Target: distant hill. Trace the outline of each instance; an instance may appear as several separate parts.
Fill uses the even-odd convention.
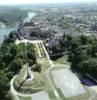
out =
[[[23,18],[27,17],[27,11],[22,10],[18,9],[13,8],[15,9],[11,8],[9,9],[0,9],[0,21],[6,24],[7,25],[13,24],[13,23],[17,22],[17,20],[21,15]]]

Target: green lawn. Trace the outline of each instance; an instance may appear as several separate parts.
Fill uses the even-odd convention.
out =
[[[50,66],[49,62],[47,58],[39,58],[38,60],[37,58],[37,63],[40,64],[41,64],[42,72],[44,72],[47,68],[51,67]]]
[[[65,64],[70,65],[70,62],[67,61],[67,55],[64,55],[64,56],[54,61],[55,64]]]
[[[32,98],[30,97],[25,97],[19,96],[19,100],[32,100]]]

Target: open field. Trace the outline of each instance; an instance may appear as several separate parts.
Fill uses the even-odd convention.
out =
[[[17,96],[19,97],[19,100],[32,100],[32,98],[30,96],[28,97]]]
[[[67,61],[68,57],[67,59],[67,55],[66,55],[62,56],[62,57],[57,59],[57,60],[54,61],[55,64],[63,64],[70,65],[70,62]]]

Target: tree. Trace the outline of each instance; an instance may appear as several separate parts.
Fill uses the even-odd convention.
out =
[[[70,45],[71,47],[71,42],[73,38],[71,35],[67,35],[66,40],[66,47],[69,51]]]
[[[4,41],[4,43],[14,43],[17,38],[16,36],[16,32],[15,31],[11,31],[13,32],[10,32],[9,36],[5,36]]]
[[[71,38],[73,39],[68,42],[67,43],[68,46],[67,47],[69,57],[68,55],[69,58],[69,61],[72,61],[73,60],[75,55],[77,54],[77,50],[80,45],[80,42],[78,38]]]
[[[9,89],[10,85],[9,84],[9,80],[3,70],[2,72],[0,69],[0,100],[9,100],[9,97],[7,96]]]
[[[87,54],[87,50],[84,50],[80,48],[79,47],[73,55],[72,62],[72,68],[78,69],[78,65],[79,63],[88,59],[89,59],[89,56]]]
[[[27,55],[29,59],[28,60],[30,65],[34,65],[32,64],[36,63],[36,56],[35,52],[34,47],[32,44],[28,43],[26,49],[27,47]]]
[[[78,66],[79,66],[79,69],[81,73],[88,73],[92,75],[97,78],[97,59],[93,58],[80,62]]]
[[[15,74],[19,73],[20,70],[22,66],[26,63],[25,60],[25,55],[24,53],[26,47],[28,49],[28,55],[27,53],[29,63],[31,64],[29,65],[33,65],[36,61],[36,57],[33,45],[31,44],[27,44],[27,46],[25,47],[25,44],[21,43],[22,44],[17,45],[14,43],[8,43],[4,42],[0,48],[0,90],[1,88],[0,92],[0,96],[1,100],[6,100],[10,99],[6,96],[8,90],[10,89],[6,87],[8,86],[6,85],[9,85],[11,79]],[[40,68],[39,70],[37,66],[37,70],[41,71],[40,70]],[[3,86],[4,84],[4,88]]]
[[[41,64],[37,64],[36,62],[36,64],[32,69],[33,71],[38,72],[40,73],[41,71]]]
[[[19,73],[19,72],[23,65],[23,63],[22,59],[18,58],[14,60],[13,59],[12,63],[9,64],[8,69],[9,70],[12,72],[14,73],[12,74],[16,74]]]
[[[93,57],[97,57],[97,43],[93,44],[92,43],[91,53],[92,58]]]
[[[86,45],[87,43],[87,36],[82,35],[81,37],[80,35],[82,45]]]

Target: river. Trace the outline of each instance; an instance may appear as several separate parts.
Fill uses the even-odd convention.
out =
[[[4,36],[8,36],[10,32],[16,29],[16,26],[10,27],[6,27],[6,25],[4,29],[4,27],[2,28],[1,26],[0,31],[0,44],[3,42],[4,38]],[[37,14],[33,12],[28,12],[28,17],[24,19],[24,22],[29,22],[31,19],[32,18]],[[3,24],[3,26],[4,26],[4,25]]]

